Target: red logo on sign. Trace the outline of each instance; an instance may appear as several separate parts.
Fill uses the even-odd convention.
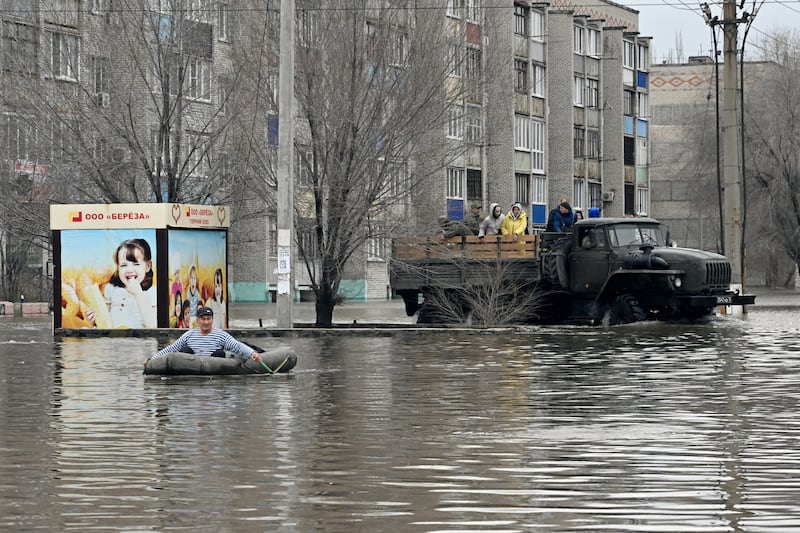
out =
[[[71,222],[82,222],[82,212],[78,211],[80,212],[70,212],[69,215]]]

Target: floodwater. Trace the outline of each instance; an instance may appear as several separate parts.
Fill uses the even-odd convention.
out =
[[[701,325],[645,323],[606,329],[583,327],[532,327],[511,333],[399,332],[391,336],[276,339],[252,338],[257,345],[290,344],[299,356],[298,366],[288,375],[211,378],[161,378],[141,375],[142,360],[158,348],[156,339],[101,338],[53,340],[47,319],[2,318],[0,325],[0,531],[387,532],[407,531],[582,532],[800,532],[800,302],[796,305],[753,307],[748,315],[720,317]]]

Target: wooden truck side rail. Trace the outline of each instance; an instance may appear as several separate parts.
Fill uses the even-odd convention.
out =
[[[538,233],[527,235],[519,235],[516,242],[511,235],[493,236],[488,236],[481,239],[476,236],[458,236],[443,240],[437,237],[409,237],[394,239],[392,246],[392,259],[398,261],[462,259],[535,259],[539,256],[541,239]]]

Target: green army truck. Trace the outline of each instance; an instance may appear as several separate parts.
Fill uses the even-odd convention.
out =
[[[470,322],[470,315],[489,306],[510,310],[505,322],[522,323],[585,323],[614,325],[645,320],[697,320],[710,315],[721,306],[753,305],[756,297],[730,290],[731,265],[726,257],[712,252],[671,246],[660,222],[650,218],[593,218],[577,222],[570,233],[538,233],[520,236],[515,240],[511,236],[435,238],[406,238],[394,240],[390,272],[392,289],[403,298],[408,316],[417,315],[417,323]]]

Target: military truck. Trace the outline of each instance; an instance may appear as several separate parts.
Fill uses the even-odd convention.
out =
[[[417,323],[454,322],[452,310],[457,309],[455,321],[466,321],[478,304],[473,296],[479,290],[488,298],[506,298],[510,309],[525,309],[511,321],[527,323],[583,323],[615,325],[645,320],[696,320],[707,316],[722,305],[751,305],[756,297],[730,290],[731,264],[723,255],[701,250],[677,247],[668,241],[667,232],[657,220],[650,218],[593,218],[577,222],[570,233],[543,232],[519,236],[494,236],[481,239],[473,235],[444,240],[433,237],[394,239],[390,273],[392,289],[403,298],[407,315],[418,314]],[[535,305],[515,305],[519,300],[532,297]],[[500,290],[505,285],[513,290]]]

